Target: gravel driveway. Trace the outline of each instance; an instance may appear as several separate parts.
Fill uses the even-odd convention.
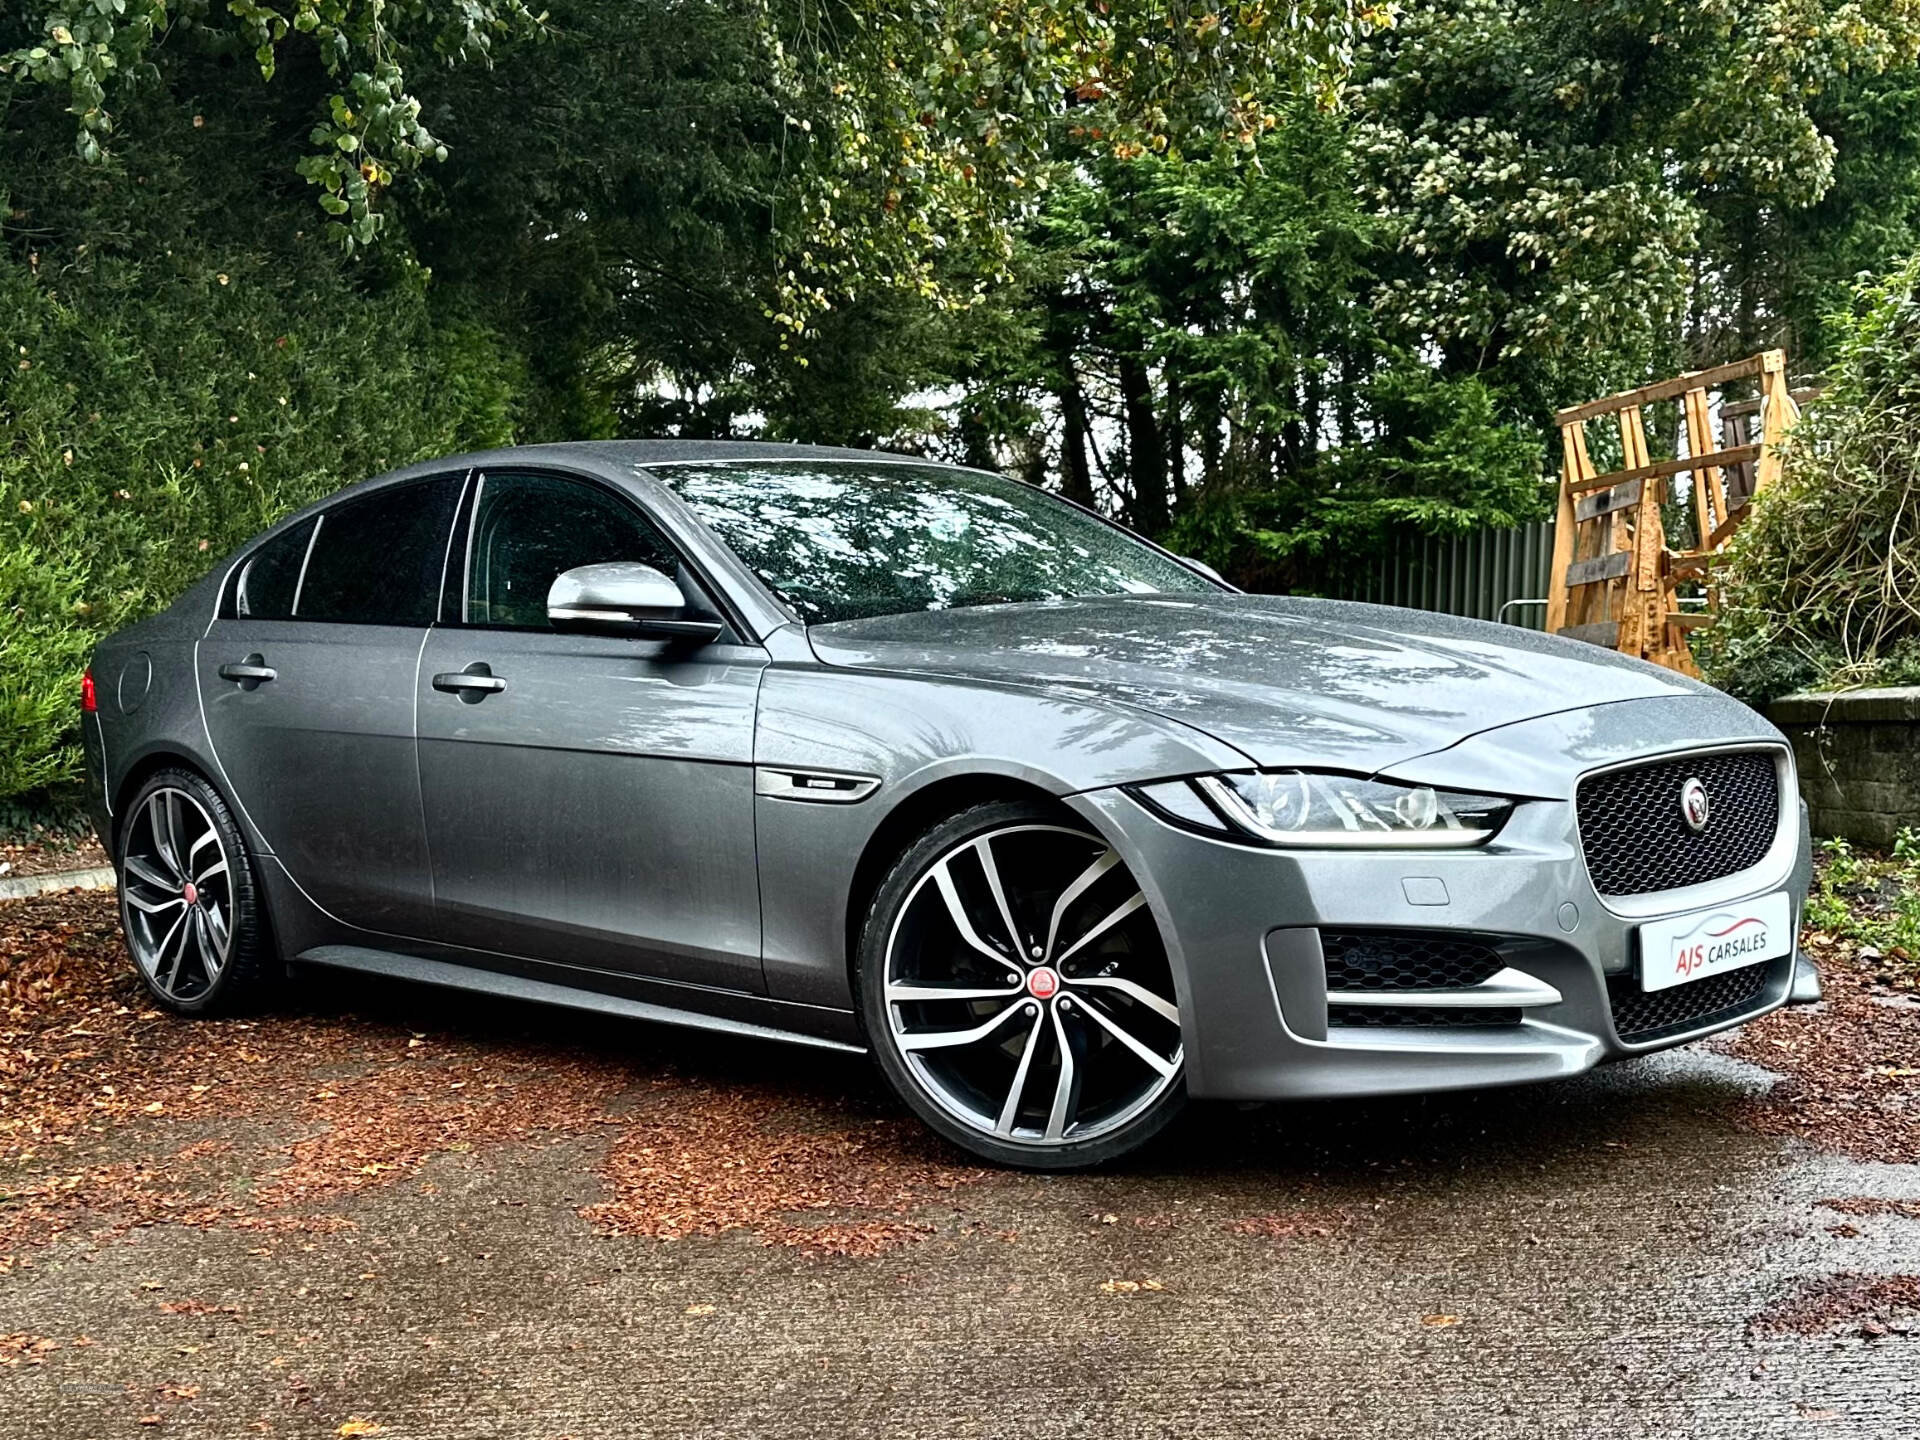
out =
[[[861,1435],[1660,1436],[1920,1437],[1920,1005],[1856,978],[1838,957],[1826,1013],[1773,1016],[1737,1037],[1550,1087],[1387,1102],[1192,1109],[1167,1139],[1121,1170],[1071,1179],[984,1172],[922,1135],[860,1061],[330,977],[252,1021],[182,1025],[145,1007],[124,973],[109,896],[72,892],[0,906],[0,1435],[74,1437],[132,1434],[445,1437]]]

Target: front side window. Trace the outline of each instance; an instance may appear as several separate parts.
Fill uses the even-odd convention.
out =
[[[802,618],[813,623],[973,605],[1037,601],[1092,595],[1218,593],[1220,587],[1133,536],[1040,491],[991,475],[918,464],[847,461],[776,461],[647,467],[647,473],[669,486]]]
[[[305,564],[315,522],[310,519],[261,546],[243,564],[234,586],[233,613],[242,618],[284,620],[293,617],[301,573]]]
[[[554,580],[563,572],[581,566],[613,561],[639,561],[672,576],[679,562],[670,544],[636,509],[597,485],[560,476],[503,474],[483,476],[475,509],[467,565],[466,623],[476,625],[548,628],[547,595]]]
[[[295,619],[349,623],[425,626],[436,619],[452,524],[463,482],[456,476],[389,487],[337,505],[321,514],[294,608]]]

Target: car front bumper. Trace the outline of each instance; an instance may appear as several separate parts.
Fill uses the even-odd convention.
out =
[[[1511,1084],[1576,1074],[1596,1065],[1677,1045],[1769,1012],[1818,988],[1809,964],[1793,953],[1763,963],[1757,983],[1736,1008],[1623,1041],[1612,1001],[1638,992],[1635,930],[1649,919],[1787,890],[1796,932],[1812,870],[1804,817],[1760,867],[1684,896],[1666,912],[1645,898],[1611,908],[1593,889],[1579,851],[1570,800],[1522,803],[1493,844],[1464,851],[1285,851],[1219,840],[1171,826],[1118,788],[1075,795],[1071,803],[1106,835],[1139,880],[1167,943],[1182,1013],[1189,1093],[1197,1097],[1260,1099],[1397,1094]],[[1328,1025],[1327,987],[1319,936],[1322,928],[1466,933],[1494,945],[1510,968],[1558,993],[1555,999],[1521,1008],[1518,1022],[1465,1027]]]

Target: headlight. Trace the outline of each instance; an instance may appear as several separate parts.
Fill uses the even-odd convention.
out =
[[[1308,848],[1463,847],[1485,843],[1497,833],[1512,810],[1511,800],[1311,771],[1290,770],[1217,775],[1137,787],[1132,792],[1171,820],[1193,828],[1235,835],[1271,845]]]

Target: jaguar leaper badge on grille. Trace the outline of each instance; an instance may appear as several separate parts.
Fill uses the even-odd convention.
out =
[[[1689,830],[1695,833],[1704,832],[1711,815],[1711,800],[1703,783],[1698,777],[1689,777],[1683,785],[1680,794],[1680,807],[1683,820]]]

